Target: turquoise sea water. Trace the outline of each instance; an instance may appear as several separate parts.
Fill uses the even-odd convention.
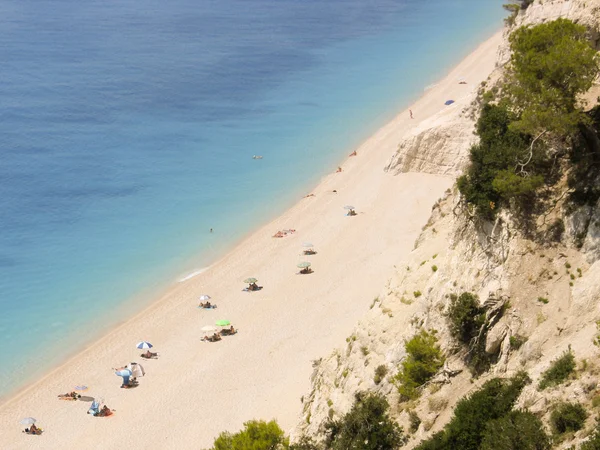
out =
[[[202,0],[142,1],[6,0],[0,3],[0,344],[0,396],[35,377],[123,317],[151,301],[159,290],[186,274],[209,264],[249,231],[280,213],[340,162],[341,158],[418,96],[502,24],[501,0]],[[253,161],[253,154],[264,155],[264,160]]]

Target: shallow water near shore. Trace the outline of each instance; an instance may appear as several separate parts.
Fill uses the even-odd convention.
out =
[[[0,397],[30,379],[152,299],[165,286],[208,265],[252,229],[282,212],[357,146],[501,25],[501,2],[474,0],[343,1],[250,0],[149,2],[107,1],[99,3],[25,0],[4,2],[0,7],[1,102],[0,231]]]

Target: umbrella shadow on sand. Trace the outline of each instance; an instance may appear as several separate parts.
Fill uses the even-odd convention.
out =
[[[82,396],[77,400],[87,402],[91,402],[95,399],[93,397],[87,396]]]

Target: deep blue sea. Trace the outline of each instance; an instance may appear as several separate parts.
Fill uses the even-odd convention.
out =
[[[253,229],[282,212],[339,163],[343,157],[418,96],[502,24],[501,0],[2,0],[0,10],[0,396],[31,379],[156,297],[157,293],[182,276],[207,265]]]

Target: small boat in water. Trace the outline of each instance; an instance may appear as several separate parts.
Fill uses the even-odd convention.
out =
[[[263,157],[259,155],[253,155],[253,157],[251,158],[256,159],[262,159]]]

